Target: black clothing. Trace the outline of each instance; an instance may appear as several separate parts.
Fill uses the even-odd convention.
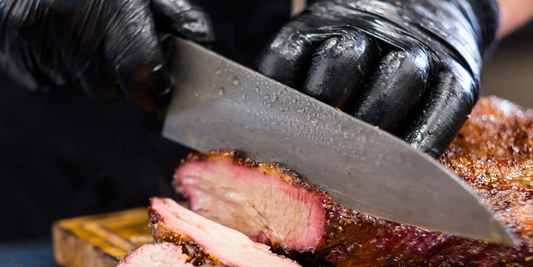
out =
[[[50,224],[54,221],[69,217],[93,214],[149,205],[148,198],[154,196],[178,197],[170,186],[174,169],[190,150],[161,137],[161,123],[129,101],[100,101],[89,98],[83,92],[74,90],[69,85],[62,88],[50,88],[48,92],[31,92],[18,86],[0,72],[0,202],[0,212],[6,219],[0,221],[0,240],[33,238],[50,235]],[[263,0],[259,1],[239,0],[202,0],[197,2],[211,13],[218,40],[213,48],[220,53],[251,67],[256,54],[289,18],[291,5],[289,0]]]

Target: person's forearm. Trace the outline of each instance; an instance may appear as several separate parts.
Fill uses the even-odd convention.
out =
[[[533,0],[496,0],[499,4],[500,10],[500,24],[499,28],[498,33],[502,38],[509,34],[516,30],[525,24],[533,18]]]

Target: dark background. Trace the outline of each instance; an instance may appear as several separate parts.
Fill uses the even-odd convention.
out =
[[[482,95],[496,95],[529,108],[533,108],[533,22],[529,24],[501,41],[499,48],[490,60],[486,61],[484,67]]]
[[[148,198],[155,195],[175,196],[170,186],[173,170],[188,151],[176,144],[160,137],[161,124],[129,101],[100,102],[89,98],[80,92],[63,88],[53,88],[48,92],[31,92],[16,85],[0,73],[0,215],[0,236],[2,240],[38,237],[50,233],[50,222],[62,218],[111,211],[134,206],[149,206]]]

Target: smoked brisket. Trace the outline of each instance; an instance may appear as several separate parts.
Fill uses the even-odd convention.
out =
[[[188,261],[196,266],[203,265],[246,267],[269,267],[273,266],[286,267],[301,267],[299,264],[291,260],[275,254],[270,251],[270,247],[259,243],[255,243],[243,234],[200,216],[182,207],[171,199],[165,198],[152,198],[149,215],[150,227],[153,236],[156,241],[162,241],[174,243],[182,248],[184,254],[188,255]]]
[[[153,242],[155,243],[146,244],[139,247],[127,254],[121,261],[117,267],[146,267],[150,266],[165,267],[191,267],[195,266],[187,262],[189,256],[183,253],[181,247],[175,245],[167,242]]]

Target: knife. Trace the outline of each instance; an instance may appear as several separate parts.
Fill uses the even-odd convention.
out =
[[[251,159],[266,162],[277,162],[297,172],[327,192],[339,203],[349,208],[388,220],[446,233],[502,244],[518,244],[518,240],[502,225],[479,197],[453,174],[429,156],[413,148],[403,141],[392,135],[256,72],[220,56],[199,45],[177,38],[174,54],[172,59],[175,88],[163,128],[163,136],[190,148],[203,152],[215,149],[238,149]]]

